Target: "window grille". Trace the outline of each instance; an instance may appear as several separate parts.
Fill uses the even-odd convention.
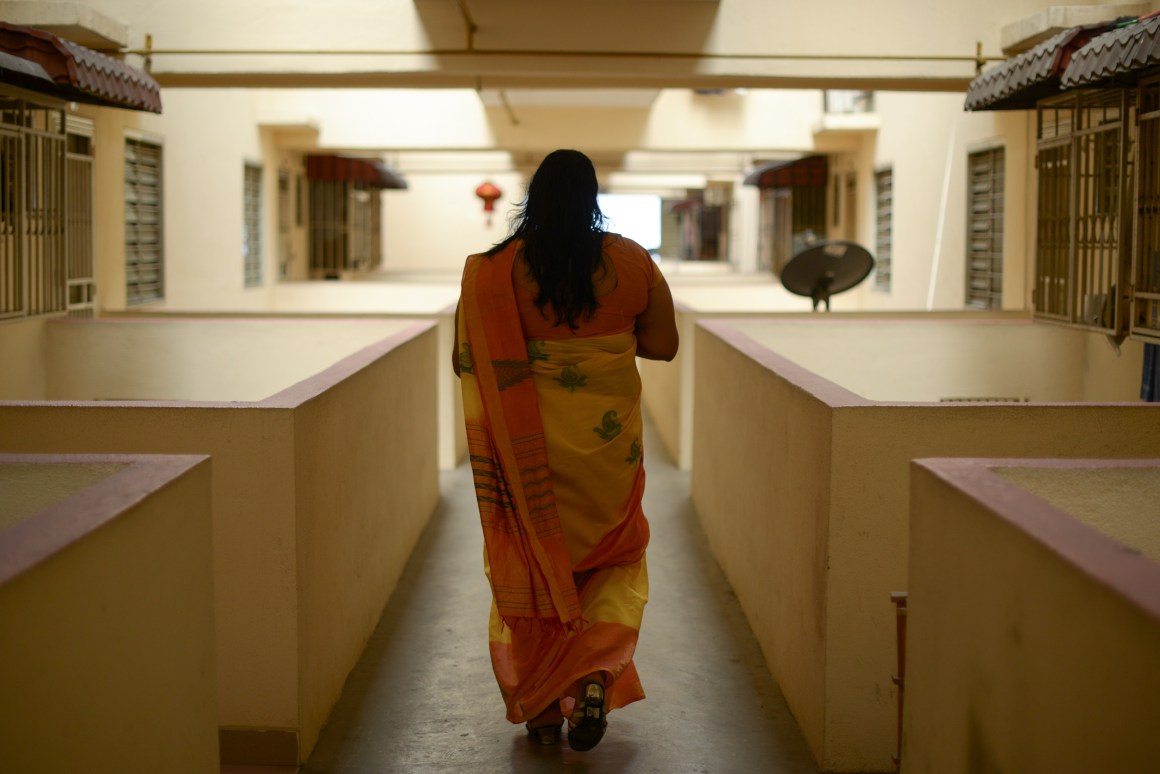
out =
[[[1136,206],[1136,224],[1137,232],[1133,271],[1134,283],[1131,320],[1131,333],[1136,336],[1156,340],[1160,339],[1160,78],[1154,78],[1141,84],[1139,96],[1139,126],[1138,130],[1139,172]]]
[[[1002,300],[1004,187],[1004,148],[997,148],[970,154],[968,158],[968,213],[966,301],[967,308],[986,310],[1001,308]]]
[[[1132,198],[1135,100],[1133,91],[1115,89],[1077,93],[1041,102],[1038,111],[1039,214],[1036,271],[1036,316],[1116,336],[1126,330],[1126,308],[1122,300],[1127,297],[1131,249],[1130,210],[1126,209]]]
[[[279,277],[285,277],[292,260],[292,222],[291,177],[288,171],[280,169],[278,177],[278,208],[277,212]]]
[[[893,170],[889,168],[875,173],[876,201],[876,235],[875,244],[876,250],[874,287],[879,290],[890,291],[891,287],[892,253],[892,207]]]
[[[0,93],[0,319],[62,313],[67,305],[66,206],[66,144],[64,115],[62,108]]]
[[[263,266],[261,232],[261,207],[262,167],[257,165],[245,164],[244,169],[243,206],[243,243],[242,247],[243,259],[244,288],[260,286],[263,281]]]
[[[93,222],[93,122],[69,116],[67,130],[66,205],[67,227],[66,242],[68,271],[67,280],[67,309],[70,317],[90,317],[94,314],[95,288]]]
[[[312,275],[337,280],[342,273],[367,271],[381,264],[381,199],[379,190],[339,181],[311,180],[310,185],[309,220],[310,224],[310,265]]]
[[[164,274],[162,172],[162,145],[127,137],[125,148],[126,201],[125,206],[126,284],[126,303],[131,305],[164,300]]]

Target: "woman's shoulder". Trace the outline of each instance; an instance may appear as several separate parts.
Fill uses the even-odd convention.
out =
[[[650,289],[656,284],[659,271],[650,253],[642,246],[632,239],[619,234],[607,233],[605,241],[605,249],[617,267],[618,272],[624,270],[635,275]]]

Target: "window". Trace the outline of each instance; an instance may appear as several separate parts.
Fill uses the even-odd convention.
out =
[[[878,290],[891,291],[892,249],[892,168],[875,172],[876,206],[876,248],[874,288]]]
[[[94,314],[95,288],[93,220],[93,146],[94,126],[92,121],[71,116],[67,120],[66,199],[67,308],[69,317],[90,317]]]
[[[1154,341],[1160,340],[1160,76],[1142,83],[1139,95],[1138,131],[1139,173],[1136,206],[1136,247],[1133,266],[1134,290],[1130,320],[1132,334],[1137,337]]]
[[[1037,163],[1039,171],[1035,305],[1035,316],[1113,335],[1125,334],[1132,244],[1130,205],[1132,198],[1135,140],[1134,136],[1135,92],[1121,89],[1079,92],[1041,101],[1037,110]]]
[[[125,148],[125,248],[126,270],[126,303],[130,305],[164,300],[164,276],[162,214],[162,145],[141,139],[127,138]]]
[[[289,172],[285,170],[280,170],[278,176],[278,207],[277,212],[279,277],[284,279],[287,275],[292,258],[292,236],[291,187],[291,177]]]
[[[242,248],[243,260],[244,288],[260,286],[263,280],[263,265],[261,235],[261,209],[262,167],[246,163],[244,167],[243,206],[243,243]]]
[[[29,100],[0,90],[0,319],[64,313],[67,309],[68,271],[66,248],[66,133],[64,113],[60,106]]]
[[[1001,309],[1002,299],[1004,185],[1004,148],[996,148],[969,154],[968,160],[968,215],[966,293],[965,303],[969,309]]]
[[[310,180],[310,266],[313,275],[336,280],[346,271],[367,271],[381,264],[381,199],[379,189],[344,181]]]

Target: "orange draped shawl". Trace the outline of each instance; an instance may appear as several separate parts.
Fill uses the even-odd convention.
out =
[[[524,339],[511,277],[515,245],[493,256],[470,256],[465,267],[459,317],[460,366],[467,437],[485,545],[485,567],[493,594],[490,644],[493,666],[512,723],[529,720],[557,700],[566,713],[571,710],[570,688],[575,681],[596,671],[605,674],[607,704],[610,710],[644,697],[632,659],[647,593],[644,553],[648,540],[648,525],[641,508],[643,480],[639,377],[635,365],[635,339],[632,333],[558,341]]]

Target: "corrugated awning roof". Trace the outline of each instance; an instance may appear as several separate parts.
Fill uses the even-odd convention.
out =
[[[1062,76],[1061,83],[1066,88],[1090,86],[1102,81],[1112,81],[1125,85],[1134,84],[1139,76],[1155,68],[1160,68],[1160,11],[1143,17],[1134,23],[1118,27],[1094,38],[1086,47],[1075,53]]]
[[[1077,50],[1088,44],[1092,38],[1108,30],[1110,22],[1076,27],[1063,31],[1025,52],[1006,61],[977,77],[970,84],[964,106],[965,110],[1033,109],[1037,100],[1059,93],[1061,76]]]
[[[780,161],[761,165],[752,170],[744,179],[744,184],[757,186],[761,188],[782,188],[796,186],[823,186],[827,184],[828,170],[827,156],[821,155],[814,155],[791,161]]]
[[[46,32],[32,28],[0,22],[0,52],[7,55],[1,67],[5,75],[5,82],[72,101],[161,113],[160,87],[151,76],[116,59]],[[16,65],[14,59],[24,60],[34,67]],[[48,78],[47,82],[38,73],[43,72]]]
[[[307,160],[307,177],[312,180],[336,181],[362,183],[370,187],[382,189],[407,189],[406,181],[377,160],[373,159],[334,155],[308,155]]]

